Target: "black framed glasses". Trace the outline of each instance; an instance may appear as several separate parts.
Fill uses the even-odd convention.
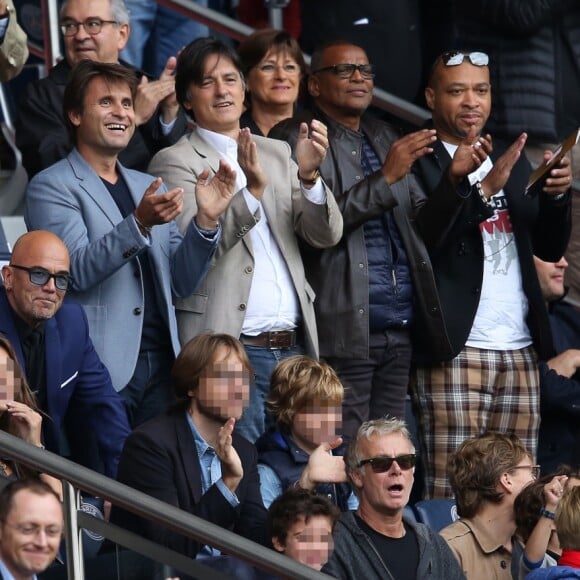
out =
[[[515,466],[508,471],[512,471],[520,469],[530,469],[532,478],[535,480],[539,479],[541,467],[540,465],[523,465],[521,466]]]
[[[401,469],[405,471],[413,468],[416,464],[417,455],[413,453],[414,454],[408,454],[400,455],[395,457],[381,456],[376,457],[363,460],[358,463],[358,467],[362,467],[367,464],[371,465],[371,467],[374,473],[383,473],[388,471],[395,461]]]
[[[489,56],[483,52],[472,52],[466,53],[459,51],[452,51],[443,53],[442,58],[443,63],[447,66],[457,66],[463,63],[466,58],[472,65],[481,67],[489,65]]]
[[[43,268],[35,266],[31,267],[26,267],[13,264],[9,264],[10,267],[28,272],[30,282],[35,285],[40,286],[46,285],[51,278],[54,279],[55,286],[58,290],[65,291],[68,289],[72,278],[69,273],[60,273],[52,274],[47,270]]]
[[[375,76],[373,64],[362,64],[342,63],[340,64],[324,67],[312,72],[312,74],[317,74],[323,72],[331,72],[338,77],[346,79],[351,78],[355,71],[358,71],[364,79],[373,79]]]
[[[104,24],[118,24],[118,22],[113,20],[105,20],[98,18],[89,18],[82,22],[78,22],[73,20],[65,20],[60,25],[61,32],[66,38],[77,34],[81,25],[82,25],[86,33],[92,36],[100,33]]]

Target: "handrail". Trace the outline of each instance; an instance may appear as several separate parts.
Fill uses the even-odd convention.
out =
[[[271,573],[302,580],[327,580],[329,577],[276,552],[207,521],[70,461],[50,452],[31,445],[5,432],[0,431],[0,453],[2,457],[15,461],[31,469],[43,472],[68,482],[76,488],[109,501],[113,504],[195,540],[209,544],[225,552]],[[101,522],[95,526],[85,526],[109,537],[107,530],[121,530],[109,523]],[[180,567],[184,573],[193,573],[199,569],[200,561],[191,560],[193,571]],[[91,523],[91,518],[78,513],[78,518],[84,524]],[[160,547],[160,551],[184,559],[182,555]],[[148,551],[132,548],[146,556]],[[173,561],[164,558],[163,562],[173,565]]]
[[[241,41],[252,33],[254,29],[220,12],[196,3],[192,0],[158,0],[158,3],[175,10],[189,18],[193,16],[195,20],[210,27],[218,32],[222,33],[237,41]],[[48,70],[58,62],[62,57],[58,24],[57,0],[42,0],[42,5],[44,37],[48,39],[43,52],[32,46],[28,46],[31,51],[45,60],[45,64]],[[431,116],[427,110],[375,86],[373,98],[373,104],[377,107],[402,120],[417,126],[421,125]],[[310,63],[310,56],[305,54],[305,62]],[[278,5],[275,1],[273,6]]]

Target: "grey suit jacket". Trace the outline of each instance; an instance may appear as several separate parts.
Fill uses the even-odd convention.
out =
[[[332,247],[342,237],[342,218],[334,197],[328,189],[326,204],[319,205],[309,202],[302,192],[297,176],[298,168],[292,159],[289,144],[254,135],[261,165],[269,179],[262,201],[272,233],[286,262],[300,303],[307,353],[318,357],[318,342],[313,305],[315,294],[306,279],[297,236],[316,248]],[[237,337],[241,332],[254,269],[254,257],[249,232],[260,219],[259,211],[254,215],[249,210],[242,193],[238,192],[221,218],[222,237],[208,275],[195,294],[176,301],[176,307],[180,338],[183,342],[206,330],[225,332]],[[219,164],[219,154],[194,131],[183,137],[176,144],[157,153],[149,166],[149,171],[163,178],[168,187],[184,187],[184,209],[177,221],[182,232],[196,213],[195,190],[198,175],[206,168],[217,171]]]
[[[207,271],[219,237],[212,241],[203,237],[193,223],[183,224],[184,236],[180,234],[174,222],[154,227],[149,239],[141,235],[132,215],[124,218],[101,179],[75,149],[66,158],[36,175],[27,188],[25,220],[29,230],[42,229],[52,231],[64,241],[71,255],[72,287],[68,294],[85,307],[94,346],[109,371],[116,391],[124,388],[133,374],[139,351],[143,321],[144,297],[141,277],[135,274],[139,266],[136,256],[148,254],[152,260],[152,267],[160,312],[170,331],[174,352],[180,351],[172,295],[187,296],[193,293]],[[125,168],[118,163],[118,169],[137,205],[154,178],[147,174]]]

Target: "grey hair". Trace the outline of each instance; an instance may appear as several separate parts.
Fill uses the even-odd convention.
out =
[[[364,459],[360,453],[360,441],[364,438],[368,440],[376,436],[385,436],[395,434],[399,434],[409,441],[412,449],[412,453],[415,453],[415,448],[412,442],[411,436],[404,421],[400,419],[392,417],[384,417],[378,419],[370,420],[363,423],[359,428],[356,434],[349,444],[344,457],[347,472],[350,480],[350,473],[358,469],[360,461]]]
[[[124,0],[109,0],[111,18],[119,24],[129,24],[129,12],[125,4]],[[61,19],[64,17],[66,10],[68,6],[68,0],[64,0],[61,6],[59,14]]]

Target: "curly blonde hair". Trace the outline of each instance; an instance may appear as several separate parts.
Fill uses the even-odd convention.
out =
[[[294,415],[309,405],[341,406],[344,396],[344,387],[335,372],[327,363],[315,360],[306,356],[298,355],[283,360],[276,367],[271,377],[269,394],[266,400],[268,410],[279,426],[289,430],[292,426]]]

